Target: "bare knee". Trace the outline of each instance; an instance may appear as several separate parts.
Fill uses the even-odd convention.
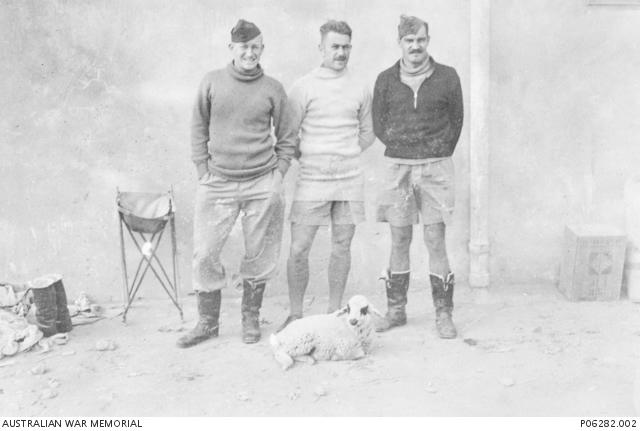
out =
[[[292,225],[290,249],[290,259],[297,261],[303,261],[307,260],[315,235],[317,227],[313,226],[306,226]]]
[[[352,240],[355,233],[355,225],[340,225],[338,226],[334,226],[332,230],[332,253],[342,255],[349,254]]]
[[[427,247],[431,254],[432,253],[441,254],[446,253],[445,232],[445,227],[444,223],[435,223],[437,224],[425,225],[424,228],[424,240]]]
[[[307,260],[311,247],[311,242],[305,241],[292,241],[290,247],[290,259],[297,261],[302,261]]]
[[[412,226],[407,226],[405,227],[391,227],[391,243],[392,248],[399,250],[408,250],[410,247],[412,239]]]

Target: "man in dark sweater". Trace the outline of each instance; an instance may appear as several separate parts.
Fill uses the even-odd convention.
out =
[[[381,332],[406,323],[405,308],[410,277],[410,246],[412,238],[412,224],[423,224],[424,239],[429,255],[432,295],[436,313],[436,327],[440,338],[456,338],[457,332],[452,320],[454,276],[450,269],[445,242],[445,227],[454,209],[454,172],[451,157],[460,136],[463,120],[463,105],[460,81],[455,69],[438,63],[427,53],[429,39],[428,24],[418,18],[403,16],[398,27],[398,41],[403,57],[391,67],[379,74],[375,85],[372,110],[374,133],[386,147],[386,180],[379,197],[377,220],[389,223],[391,232],[391,251],[389,267],[385,276],[388,307],[385,322],[377,329]]]
[[[201,82],[194,108],[191,132],[191,154],[199,179],[194,214],[194,246],[192,280],[197,299],[199,319],[194,329],[179,339],[177,343],[178,347],[189,347],[207,339],[218,335],[221,294],[220,289],[227,286],[227,277],[220,259],[222,249],[238,216],[242,215],[245,254],[239,269],[243,280],[242,315],[242,338],[245,343],[255,343],[260,339],[259,312],[267,280],[273,276],[279,256],[285,203],[281,185],[295,151],[295,135],[284,89],[278,81],[265,75],[259,63],[264,48],[262,35],[255,24],[241,19],[231,31],[231,42],[229,46],[234,60],[225,68],[207,73]],[[272,130],[276,139],[274,144]]]

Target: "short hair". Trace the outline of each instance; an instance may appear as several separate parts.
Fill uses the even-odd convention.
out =
[[[429,30],[428,23],[414,16],[408,16],[404,14],[400,16],[400,22],[398,26],[398,38],[401,39],[405,36],[409,34],[417,34],[420,29],[420,27],[424,26],[426,31],[427,36],[429,34]]]
[[[352,35],[352,29],[345,21],[329,20],[320,27],[321,40],[330,32],[333,32],[349,36],[351,39]]]

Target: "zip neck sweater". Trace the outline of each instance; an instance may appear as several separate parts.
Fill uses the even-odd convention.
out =
[[[452,155],[459,139],[463,122],[463,107],[462,92],[459,77],[454,68],[437,63],[431,58],[433,65],[433,73],[422,82],[416,94],[410,86],[402,82],[400,75],[400,61],[396,62],[393,66],[379,74],[375,84],[372,110],[374,131],[376,135],[385,146],[385,156],[400,159],[422,159],[448,157]]]
[[[411,87],[415,95],[424,80],[430,76],[433,72],[434,66],[429,56],[424,63],[416,68],[414,68],[406,64],[401,58],[400,63],[400,80]]]
[[[294,83],[289,95],[289,103],[293,112],[294,124],[299,131],[299,156],[300,168],[293,200],[304,201],[331,201],[335,200],[358,201],[364,200],[364,180],[360,157],[361,152],[372,144],[375,138],[372,127],[371,114],[371,94],[365,84],[354,76],[346,68],[339,72],[325,67],[318,67]]]
[[[243,73],[230,64],[225,68],[212,71],[206,74],[201,82],[193,111],[191,131],[191,157],[197,168],[199,177],[208,170],[215,174],[231,180],[244,181],[258,177],[277,167],[285,175],[295,151],[295,134],[291,121],[291,113],[288,108],[286,94],[281,84],[273,78],[266,76],[260,66],[254,73]],[[271,133],[273,124],[276,139],[275,146]]]

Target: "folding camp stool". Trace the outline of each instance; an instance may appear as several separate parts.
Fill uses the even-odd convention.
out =
[[[180,313],[181,321],[184,314],[178,300],[178,283],[177,254],[175,223],[175,207],[172,189],[166,193],[122,192],[117,189],[117,200],[124,290],[125,308],[123,314],[123,322],[126,322],[127,313],[139,290],[145,276],[150,269]],[[126,229],[133,243],[141,255],[133,279],[129,283],[123,225]],[[162,238],[166,230],[170,231],[171,238],[172,278],[168,275],[156,252]]]

